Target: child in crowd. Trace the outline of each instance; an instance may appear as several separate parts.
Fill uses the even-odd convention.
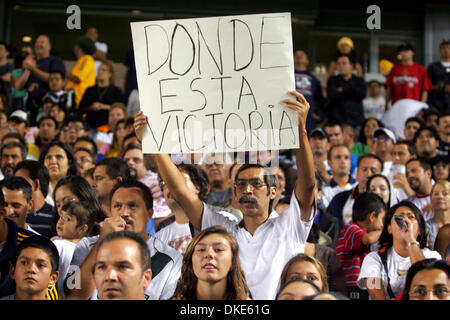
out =
[[[11,278],[14,279],[16,285],[15,294],[2,298],[2,300],[52,300],[58,297],[50,296],[55,293],[47,288],[54,286],[58,279],[59,273],[59,254],[53,242],[45,237],[36,235],[37,236],[31,236],[23,240],[17,249],[10,271]]]
[[[357,282],[362,262],[365,256],[371,251],[370,246],[378,241],[383,227],[383,220],[385,215],[386,207],[385,203],[378,195],[370,193],[362,193],[355,201],[352,212],[352,221],[343,227],[338,238],[336,249],[336,253],[341,263],[345,273],[348,292],[350,298],[358,300],[368,300],[368,292],[358,289]]]
[[[95,228],[98,228],[95,222],[95,216],[94,211],[86,207],[78,201],[70,201],[62,206],[60,219],[59,219],[56,227],[59,238],[54,240],[53,241],[59,252],[60,278],[57,284],[57,288],[60,295],[63,295],[63,282],[69,270],[68,271],[76,245],[83,237],[94,235]]]

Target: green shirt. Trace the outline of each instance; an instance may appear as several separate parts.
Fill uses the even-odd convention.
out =
[[[14,90],[13,98],[24,98],[26,94],[26,89],[22,89],[24,90]],[[18,78],[22,75],[23,71],[22,69],[15,69],[11,72],[11,76],[14,77]]]
[[[368,153],[370,149],[367,145],[358,142],[354,142],[353,148],[351,149],[351,153],[352,153],[359,157],[364,155]]]

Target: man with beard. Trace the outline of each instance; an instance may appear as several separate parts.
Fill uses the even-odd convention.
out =
[[[228,154],[209,154],[205,156],[204,161],[203,167],[206,172],[208,176],[211,187],[207,202],[208,204],[223,207],[227,207],[230,205],[232,196],[232,189],[228,186],[227,182],[228,178],[227,176],[229,169],[230,160]]]
[[[414,139],[414,143],[416,147],[418,156],[426,159],[429,161],[437,156],[437,149],[439,145],[440,138],[438,133],[434,127],[421,127],[415,134]]]
[[[152,280],[150,284],[145,290],[145,298],[152,300],[166,300],[172,297],[179,278],[182,264],[182,255],[170,247],[148,233],[146,227],[153,213],[152,207],[153,201],[150,190],[145,184],[130,178],[117,183],[111,192],[111,216],[106,218],[103,222],[99,236],[83,238],[77,245],[71,263],[72,269],[77,270],[74,266],[79,266],[78,272],[68,274],[66,278],[66,286],[70,291],[66,297],[70,299],[81,299],[98,298],[91,272],[95,262],[98,245],[108,234],[124,230],[136,233],[144,239],[147,244],[151,259]],[[79,288],[73,286],[72,282],[77,275],[82,279]]]
[[[410,159],[406,164],[406,176],[410,187],[414,190],[415,194],[407,199],[412,202],[421,210],[426,222],[434,217],[434,215],[431,206],[431,202],[430,195],[432,187],[432,171],[431,167],[429,163],[426,159],[422,158],[418,158],[416,159]]]
[[[274,299],[283,267],[292,256],[298,253],[303,253],[306,241],[316,212],[315,203],[315,190],[314,163],[306,129],[306,120],[309,109],[309,105],[304,96],[296,91],[288,91],[295,99],[288,99],[282,100],[286,107],[296,111],[298,123],[299,141],[300,146],[295,152],[298,172],[295,190],[291,198],[290,206],[278,217],[271,216],[273,212],[272,204],[276,196],[277,186],[276,179],[269,167],[259,164],[245,164],[237,171],[234,187],[236,191],[234,196],[239,199],[240,209],[243,214],[243,218],[239,223],[218,214],[198,198],[187,186],[181,171],[175,165],[168,154],[154,154],[155,159],[162,179],[169,188],[172,195],[184,210],[195,230],[201,230],[214,225],[223,225],[237,240],[242,267],[250,290],[254,299]],[[137,137],[142,140],[144,127],[147,126],[147,118],[141,110],[135,116],[134,125]]]
[[[110,194],[115,184],[119,182],[123,179],[126,179],[130,177],[130,170],[128,166],[122,159],[116,158],[107,158],[100,161],[95,167],[93,174],[93,179],[94,183],[93,186],[95,193],[101,204],[103,209],[108,217],[110,214],[111,210],[110,205]]]
[[[22,144],[18,142],[10,142],[3,145],[0,149],[0,157],[1,175],[0,180],[13,176],[15,167],[19,162],[26,159],[27,153],[27,148]]]

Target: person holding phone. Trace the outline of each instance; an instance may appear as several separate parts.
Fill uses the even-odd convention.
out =
[[[385,218],[384,226],[379,241],[381,248],[379,251],[373,251],[366,256],[362,264],[360,273],[357,284],[362,290],[367,289],[372,300],[386,300],[400,297],[404,286],[407,272],[411,265],[418,261],[428,258],[442,259],[440,255],[437,251],[432,251],[427,248],[427,238],[424,218],[419,208],[409,201],[404,200],[390,208]]]

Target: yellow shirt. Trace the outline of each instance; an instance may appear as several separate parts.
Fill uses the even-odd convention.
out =
[[[68,81],[66,88],[66,92],[71,88],[73,88],[75,92],[75,98],[77,109],[84,93],[87,88],[95,85],[95,63],[93,57],[90,55],[84,55],[78,59],[71,71],[72,74],[76,76],[80,79],[80,83],[76,85],[73,81]]]

